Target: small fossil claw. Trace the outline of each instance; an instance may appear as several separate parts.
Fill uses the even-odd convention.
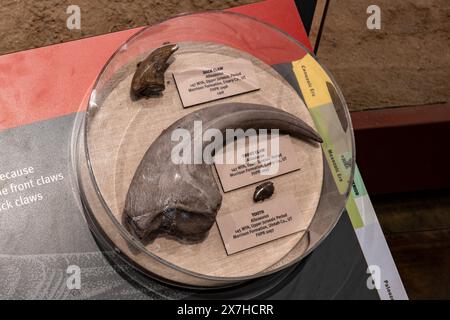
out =
[[[154,50],[143,60],[137,64],[137,68],[132,80],[130,92],[132,99],[136,100],[145,97],[159,96],[161,92],[165,90],[164,74],[170,64],[166,63],[171,56],[179,47],[175,44],[168,44]]]

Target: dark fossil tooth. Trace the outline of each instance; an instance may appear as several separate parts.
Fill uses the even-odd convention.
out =
[[[264,200],[269,198],[273,195],[274,191],[274,185],[270,180],[259,185],[255,188],[255,191],[253,197],[254,202],[264,201]]]
[[[132,80],[130,92],[132,99],[136,100],[142,97],[158,96],[165,88],[164,74],[169,65],[167,62],[170,57],[178,48],[178,46],[174,44],[168,44],[154,50],[142,61],[137,64],[137,68]]]
[[[175,164],[171,158],[172,149],[180,142],[171,140],[173,129],[184,128],[194,135],[194,121],[202,121],[204,131],[211,128],[219,129],[224,135],[226,129],[278,129],[295,137],[322,143],[321,137],[308,125],[296,116],[276,108],[262,105],[239,103],[227,103],[204,108],[191,113],[176,121],[161,133],[150,146],[141,161],[134,175],[127,194],[123,215],[124,224],[132,234],[142,240],[151,240],[161,234],[169,235],[180,241],[189,242],[198,242],[205,238],[209,230],[215,222],[216,215],[221,205],[222,197],[220,189],[214,177],[212,165],[204,163],[198,164]],[[203,143],[202,151],[207,143]]]

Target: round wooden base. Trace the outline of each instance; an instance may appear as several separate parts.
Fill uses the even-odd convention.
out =
[[[174,60],[166,72],[166,89],[161,97],[131,101],[130,96],[130,85],[137,60],[117,71],[112,77],[102,93],[101,104],[92,107],[88,114],[89,120],[87,139],[90,161],[97,185],[107,205],[120,224],[122,220],[122,212],[127,192],[134,173],[145,152],[161,131],[178,119],[193,111],[220,103],[237,102],[249,102],[277,107],[295,115],[314,127],[310,114],[302,100],[295,91],[274,69],[249,55],[229,47],[211,43],[184,42],[179,44],[179,49],[174,55]],[[196,244],[183,244],[171,239],[160,237],[146,246],[146,250],[173,265],[174,269],[180,269],[199,276],[224,278],[252,277],[274,266],[280,267],[278,262],[293,249],[305,233],[300,232],[227,256],[218,228],[215,223],[204,242]],[[218,62],[231,61],[237,57],[249,59],[253,63],[260,85],[260,90],[184,109],[172,76],[172,72],[213,65]],[[271,200],[288,192],[295,196],[298,212],[304,224],[308,225],[315,213],[320,198],[323,175],[322,151],[319,144],[313,144],[291,138],[302,169],[272,179],[277,189]],[[223,194],[223,201],[218,215],[224,215],[237,210],[251,206],[255,184]],[[125,256],[143,269],[161,275],[147,256],[126,245],[121,239],[116,245]],[[105,223],[102,227],[103,213],[93,211],[94,215],[106,236],[114,243],[119,231],[115,225]],[[161,276],[171,279],[170,273]]]

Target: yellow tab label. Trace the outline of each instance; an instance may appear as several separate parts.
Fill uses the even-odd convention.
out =
[[[332,82],[328,75],[323,70],[315,59],[311,55],[307,54],[302,59],[292,62],[293,66],[293,70],[298,81],[306,103],[309,108],[314,108],[322,105],[331,103],[331,98],[326,85],[327,81]]]

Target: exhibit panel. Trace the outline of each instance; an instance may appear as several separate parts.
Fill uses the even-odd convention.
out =
[[[402,285],[366,194],[361,198],[362,179],[356,171],[357,184],[352,183],[356,168],[351,121],[342,95],[332,78],[303,45],[280,30],[258,20],[237,13],[208,12],[177,17],[140,31],[132,36],[113,34],[116,52],[100,54],[92,77],[84,81],[84,94],[67,98],[79,102],[74,113],[67,112],[70,107],[62,103],[59,116],[29,120],[16,116],[17,124],[3,123],[9,128],[2,131],[2,147],[18,155],[26,153],[30,156],[5,160],[5,172],[22,165],[29,171],[21,177],[7,178],[21,183],[8,196],[14,196],[14,207],[3,215],[2,252],[6,262],[2,270],[31,275],[16,281],[8,279],[1,284],[12,297],[74,298],[65,281],[73,265],[87,272],[86,286],[76,294],[84,298],[142,297],[149,298],[220,297],[265,297],[308,298],[307,292],[317,298],[407,298]],[[271,145],[276,137],[280,152],[257,155],[257,164],[278,165],[280,170],[268,176],[247,159],[254,145],[251,135],[224,141],[213,155],[215,162],[206,164],[172,164],[173,130],[182,128],[195,135],[195,121],[202,122],[205,128],[223,132],[229,129],[278,129],[282,135],[272,134],[268,139]],[[366,286],[370,268],[366,263],[382,265],[389,286],[376,291]],[[233,163],[217,163],[217,153],[228,146],[246,159],[247,171]],[[367,250],[368,226],[374,226],[379,250]],[[49,290],[39,293],[32,288],[42,280],[42,274],[51,274]],[[330,291],[315,291],[307,279],[329,283]],[[333,264],[340,271],[336,280],[322,277]],[[53,52],[54,57],[64,53],[64,46],[82,46],[85,40],[62,45]],[[46,105],[53,97],[29,96]],[[322,260],[324,268],[312,271],[310,266]],[[299,26],[298,17],[292,17],[292,26]],[[256,214],[266,211],[268,215],[258,219]],[[270,10],[265,3],[259,13]],[[23,133],[25,139],[15,143]]]

